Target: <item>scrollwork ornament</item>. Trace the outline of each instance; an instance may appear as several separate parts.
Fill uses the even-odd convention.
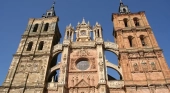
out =
[[[65,73],[66,64],[63,64],[61,68],[62,69],[62,73]]]

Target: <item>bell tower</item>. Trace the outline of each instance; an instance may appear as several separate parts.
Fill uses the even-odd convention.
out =
[[[122,68],[123,77],[124,81],[124,85],[127,91],[132,91],[127,93],[135,93],[141,90],[138,89],[142,89],[145,90],[145,93],[161,93],[161,89],[162,90],[164,89],[164,93],[169,93],[169,87],[167,87],[167,85],[169,86],[169,78],[170,80],[169,70],[168,66],[163,55],[163,51],[162,50],[159,46],[157,42],[153,32],[150,26],[146,17],[145,12],[140,12],[134,13],[130,12],[127,5],[124,5],[122,1],[120,3],[119,9],[119,13],[113,13],[112,16],[112,21],[114,25],[114,29],[113,34],[115,42],[116,43],[118,44],[119,48],[119,63]],[[162,89],[159,85],[163,86]]]
[[[3,84],[3,89],[4,90],[0,91],[2,93],[45,93],[42,91],[44,91],[46,84],[46,78],[47,70],[48,70],[51,58],[51,53],[53,49],[53,46],[57,44],[60,40],[61,36],[58,26],[58,23],[59,19],[56,15],[54,9],[54,3],[51,8],[51,9],[46,12],[46,14],[43,14],[42,18],[30,18],[28,22],[28,25],[22,36],[20,43],[16,52],[13,56],[13,59],[6,78]]]

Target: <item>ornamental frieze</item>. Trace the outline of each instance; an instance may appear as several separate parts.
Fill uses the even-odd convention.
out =
[[[87,41],[85,42],[72,42],[71,47],[72,48],[87,48],[91,47],[92,48],[96,46],[95,44],[96,43],[91,41]]]
[[[108,81],[108,84],[109,88],[122,88],[124,85],[124,81]]]

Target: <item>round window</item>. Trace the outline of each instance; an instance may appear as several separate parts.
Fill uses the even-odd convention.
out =
[[[89,62],[84,60],[80,61],[76,64],[76,67],[80,70],[87,70],[89,67]]]

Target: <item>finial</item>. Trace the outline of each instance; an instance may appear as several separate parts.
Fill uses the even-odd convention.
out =
[[[71,23],[70,22],[69,27],[71,27]]]
[[[88,25],[90,25],[90,22],[88,20]]]
[[[85,24],[85,20],[83,16],[82,24]]]
[[[96,22],[96,25],[98,25],[98,22]]]
[[[76,23],[79,25],[80,23],[81,22]]]

